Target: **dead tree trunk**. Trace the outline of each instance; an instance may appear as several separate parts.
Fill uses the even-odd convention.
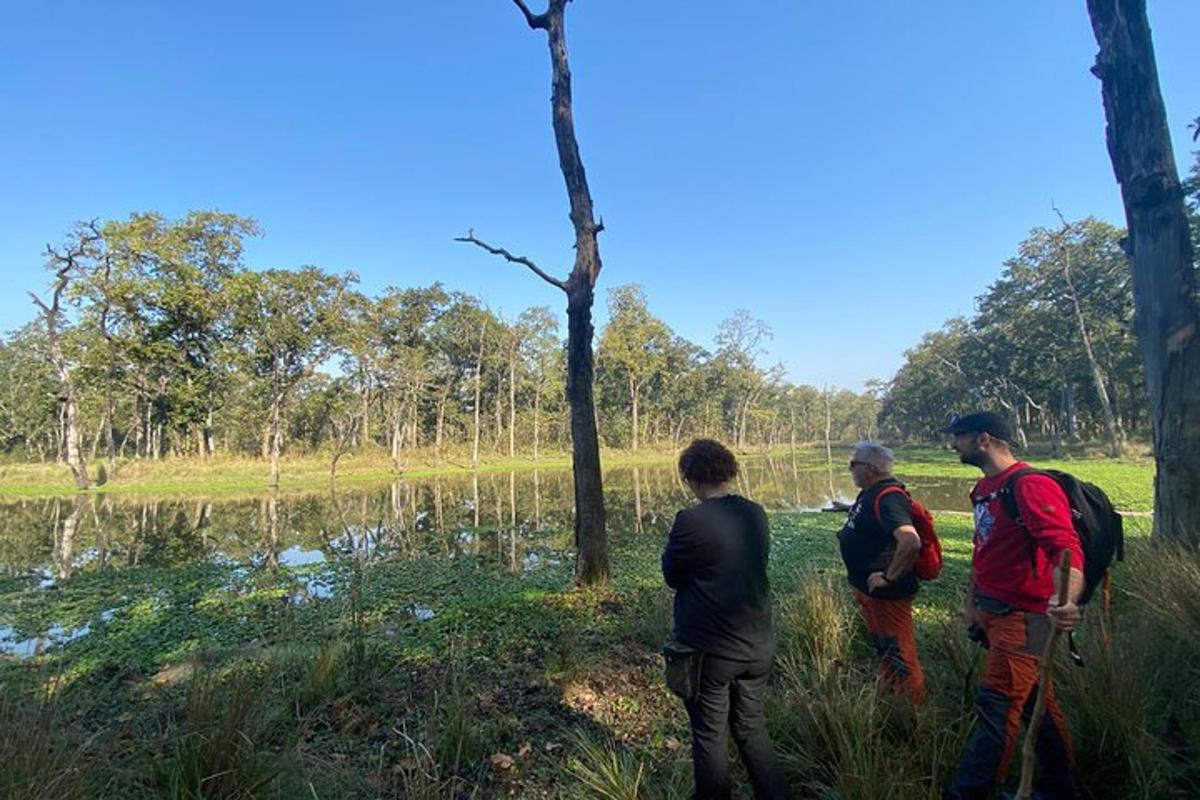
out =
[[[567,294],[568,330],[568,361],[566,391],[570,409],[575,499],[576,581],[581,584],[606,583],[609,571],[607,536],[598,437],[593,394],[594,375],[592,310],[595,284],[602,267],[597,238],[604,224],[595,220],[592,200],[574,130],[570,76],[564,30],[565,0],[552,0],[543,14],[533,14],[523,0],[514,0],[532,29],[547,31],[552,67],[552,120],[559,160],[570,203],[570,217],[575,233],[575,262],[566,281],[552,277],[527,258],[515,256],[502,248],[495,248],[476,239],[472,232],[459,240],[478,245],[489,252],[525,266]]]
[[[63,431],[65,458],[71,470],[77,488],[88,489],[91,485],[81,439],[80,424],[75,387],[69,364],[63,351],[60,333],[62,297],[79,268],[78,261],[85,256],[91,245],[100,238],[93,225],[90,231],[80,233],[77,243],[61,253],[47,245],[47,256],[56,274],[49,306],[35,293],[29,293],[33,301],[42,311],[47,335],[47,357],[57,373],[63,410]]]
[[[1125,248],[1132,265],[1136,328],[1145,364],[1156,463],[1154,533],[1164,538],[1200,545],[1200,461],[1194,457],[1200,448],[1200,311],[1197,307],[1194,258],[1183,194],[1176,167],[1158,77],[1145,0],[1087,0],[1092,26],[1100,49],[1092,71],[1101,81],[1107,128],[1107,145],[1126,213],[1128,236]]]

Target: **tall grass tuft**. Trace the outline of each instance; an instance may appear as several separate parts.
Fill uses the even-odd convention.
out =
[[[241,800],[257,797],[278,777],[282,769],[279,756],[271,752],[279,747],[279,729],[282,718],[266,696],[267,689],[251,676],[237,675],[224,679],[209,675],[200,675],[194,681],[188,692],[179,729],[169,732],[163,756],[156,762],[156,780],[159,797],[175,800]]]
[[[444,688],[435,692],[429,705],[419,716],[394,725],[390,732],[393,745],[386,758],[381,756],[378,766],[378,782],[391,787],[396,796],[413,800],[454,800],[476,796],[487,775],[490,762],[488,757],[499,745],[498,730],[493,722],[481,721],[477,702],[462,680],[455,666],[444,679]]]
[[[38,697],[20,697],[13,692],[0,692],[0,796],[9,800],[53,800],[92,797],[97,788],[90,785],[92,770],[89,761],[98,755],[97,742],[104,731],[86,735],[64,717],[54,696],[43,694]]]
[[[803,589],[780,604],[781,655],[778,662],[778,689],[769,705],[772,733],[801,796],[874,800],[904,800],[937,796],[938,785],[955,761],[970,720],[957,702],[948,711],[933,703],[918,712],[878,683],[875,661],[856,645],[857,613],[845,589],[828,576],[801,577]]]
[[[795,679],[821,682],[836,676],[847,664],[856,623],[853,611],[845,594],[829,575],[801,573],[791,578],[801,589],[781,601],[776,612],[776,626],[780,643],[779,661]]]
[[[1200,786],[1200,645],[1200,553],[1163,542],[1134,541],[1125,564],[1115,568],[1111,619],[1107,618],[1099,598],[1093,604],[1081,640],[1085,667],[1064,666],[1059,672],[1066,711],[1074,726],[1079,773],[1085,789],[1097,797],[1148,798],[1198,796]]]
[[[640,758],[629,749],[608,738],[577,731],[572,737],[574,751],[567,759],[565,769],[567,779],[573,783],[571,796],[599,800],[682,800],[692,795],[691,761],[674,760],[657,766]]]

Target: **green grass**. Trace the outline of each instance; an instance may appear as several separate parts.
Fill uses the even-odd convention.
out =
[[[1035,467],[1062,470],[1073,474],[1083,480],[1095,483],[1104,489],[1118,509],[1148,513],[1153,507],[1153,461],[1135,456],[1116,460],[1097,456],[1085,456],[1076,458],[1056,459],[1037,451],[1017,454]],[[950,451],[924,448],[903,448],[897,451],[897,472],[907,477],[936,477],[977,479],[980,475],[978,469],[959,462],[957,456]]]

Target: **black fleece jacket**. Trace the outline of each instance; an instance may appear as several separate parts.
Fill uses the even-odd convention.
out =
[[[677,590],[674,602],[674,638],[681,643],[714,656],[739,661],[759,661],[774,656],[775,640],[772,627],[767,569],[770,542],[768,520],[762,506],[737,495],[723,495],[678,512],[662,557],[662,571],[667,585]]]

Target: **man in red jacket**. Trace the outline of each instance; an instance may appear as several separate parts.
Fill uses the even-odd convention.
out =
[[[979,467],[984,474],[971,492],[975,519],[974,554],[964,612],[968,626],[989,650],[977,698],[977,721],[962,756],[953,787],[942,796],[947,800],[975,800],[990,797],[994,788],[1004,780],[1014,754],[1021,721],[1031,714],[1037,694],[1040,660],[1052,624],[1068,632],[1079,623],[1082,614],[1076,603],[1083,588],[1083,554],[1066,495],[1053,479],[1035,472],[1010,483],[1013,473],[1030,466],[1012,456],[1012,431],[1003,416],[992,412],[978,412],[956,418],[943,432],[953,435],[953,447],[962,462]],[[1051,689],[1046,698],[1046,714],[1036,741],[1038,769],[1034,782],[1034,798],[1057,800],[1077,797],[1072,774],[1073,756],[1068,730],[1058,702]],[[1072,554],[1067,604],[1058,605],[1054,571],[1064,550]],[[1013,519],[1005,508],[1003,493],[1012,491],[1020,519]]]

